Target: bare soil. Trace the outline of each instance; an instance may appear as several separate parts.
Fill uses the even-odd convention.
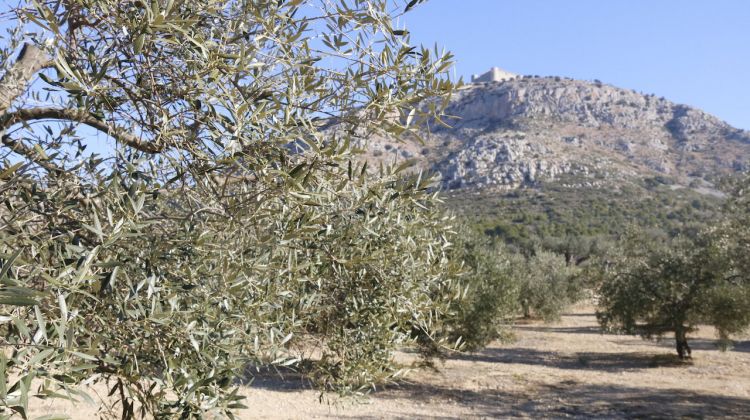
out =
[[[684,363],[676,358],[672,336],[658,342],[644,341],[638,337],[601,334],[591,306],[579,305],[563,316],[559,322],[550,324],[532,322],[516,326],[516,340],[511,343],[494,343],[482,351],[472,354],[456,354],[437,365],[438,371],[424,369],[412,371],[400,385],[377,390],[364,400],[339,399],[334,396],[321,395],[299,380],[281,380],[275,375],[258,376],[252,386],[243,389],[248,407],[239,417],[244,418],[431,418],[435,419],[478,418],[750,418],[750,337],[743,336],[730,351],[720,352],[715,345],[715,332],[708,326],[692,334],[693,361]],[[38,415],[65,410],[74,418],[95,417],[96,407],[44,403],[35,408]],[[415,360],[413,354],[397,354],[398,361],[407,364]]]

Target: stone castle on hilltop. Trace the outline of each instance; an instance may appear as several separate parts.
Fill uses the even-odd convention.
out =
[[[519,75],[512,73],[508,72],[498,67],[492,67],[489,71],[481,75],[472,75],[471,79],[472,83],[499,82],[515,79]]]

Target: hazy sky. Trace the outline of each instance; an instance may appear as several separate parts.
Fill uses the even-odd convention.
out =
[[[578,79],[599,79],[609,84],[666,97],[670,100],[698,107],[740,128],[750,129],[750,0],[439,0],[430,0],[405,16],[406,27],[412,32],[412,42],[443,45],[457,56],[456,72],[468,81],[472,73],[483,73],[494,65],[519,74],[568,76]]]

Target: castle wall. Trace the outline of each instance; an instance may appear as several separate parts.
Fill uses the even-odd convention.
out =
[[[518,75],[503,70],[497,67],[494,67],[487,72],[481,75],[476,75],[472,76],[472,83],[495,82],[499,82],[516,78]]]

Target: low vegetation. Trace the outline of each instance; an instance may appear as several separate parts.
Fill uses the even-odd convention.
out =
[[[663,182],[645,182],[596,187],[567,187],[552,182],[543,184],[538,188],[520,189],[503,193],[453,192],[445,198],[449,207],[469,218],[476,229],[522,250],[528,250],[540,246],[555,252],[561,251],[560,243],[576,241],[589,247],[576,258],[585,258],[598,249],[606,249],[613,240],[632,226],[639,226],[645,229],[662,231],[671,236],[685,230],[696,231],[715,222],[722,212],[723,199],[712,195],[701,194],[689,188],[673,188]]]

